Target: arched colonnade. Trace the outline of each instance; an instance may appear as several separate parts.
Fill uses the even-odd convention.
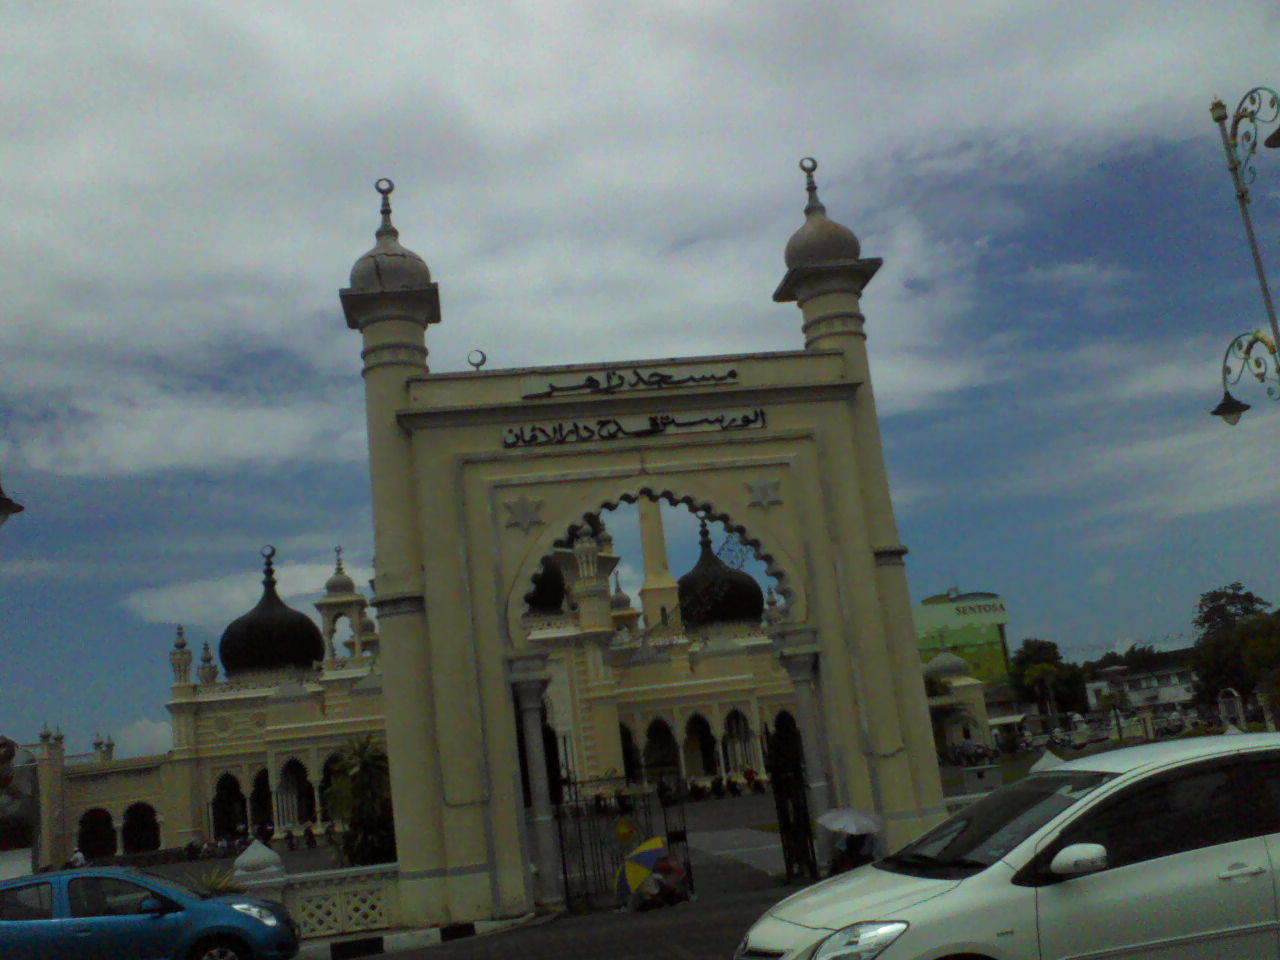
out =
[[[153,851],[161,848],[161,822],[153,804],[138,800],[115,812],[103,806],[90,808],[81,815],[77,823],[76,846],[88,859],[112,857],[119,853],[130,854]]]
[[[266,824],[278,829],[297,828],[331,819],[324,805],[324,795],[332,781],[339,757],[335,751],[329,753],[319,766],[320,776],[315,780],[307,763],[296,756],[290,756],[279,765],[273,782],[266,767],[259,764],[245,785],[235,771],[222,772],[214,783],[209,806],[209,836],[214,839],[237,836],[245,832],[253,833]]]
[[[656,783],[660,781],[686,783],[690,780],[717,776],[742,778],[748,769],[760,775],[764,772],[764,728],[770,721],[762,719],[759,727],[753,727],[744,709],[733,707],[723,713],[714,727],[704,711],[694,710],[678,715],[674,712],[652,717],[647,723],[638,718],[619,724],[619,729],[626,779],[637,782]],[[778,717],[789,712],[784,709],[775,714],[775,726]]]

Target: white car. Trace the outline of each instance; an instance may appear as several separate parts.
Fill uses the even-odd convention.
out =
[[[1278,960],[1280,951],[1276,882],[1280,867],[1280,734],[1251,734],[1207,737],[1134,747],[1074,760],[996,790],[885,859],[824,881],[776,904],[750,930],[734,956],[740,960],[1064,960],[1071,958],[1186,960]]]

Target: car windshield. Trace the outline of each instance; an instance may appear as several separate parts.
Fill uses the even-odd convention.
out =
[[[1114,774],[1094,772],[1050,772],[1032,775],[995,791],[975,802],[910,844],[876,864],[881,869],[921,876],[967,876],[980,871],[1000,859],[1054,817],[1112,778]]]
[[[142,871],[150,884],[172,894],[201,899],[208,899],[212,896],[209,892],[195,888],[187,883],[170,876],[164,876],[148,871]]]

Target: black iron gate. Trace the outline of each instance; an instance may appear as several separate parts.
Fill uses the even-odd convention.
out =
[[[791,880],[801,876],[816,879],[818,872],[807,800],[807,791],[802,744],[798,729],[788,713],[780,714],[774,731],[765,730],[765,765],[769,774],[776,808],[787,879]]]
[[[669,855],[684,866],[689,891],[693,892],[693,875],[690,859],[683,801],[672,793],[659,794],[652,788],[626,782],[623,777],[564,782],[561,800],[555,807],[565,899],[570,909],[588,909],[617,904],[616,879],[624,857],[639,844],[655,836],[664,837]]]

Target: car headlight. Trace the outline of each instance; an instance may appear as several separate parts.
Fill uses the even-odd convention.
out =
[[[278,919],[270,910],[253,904],[245,903],[237,903],[230,905],[236,910],[252,917],[269,927],[274,927],[278,925]]]
[[[906,922],[865,922],[851,925],[835,932],[820,943],[812,955],[812,960],[871,960],[876,957],[909,927]]]

